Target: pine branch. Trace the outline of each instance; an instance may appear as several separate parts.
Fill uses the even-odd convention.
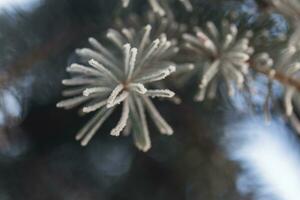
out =
[[[299,91],[300,91],[300,81],[296,79],[286,75],[285,74],[275,70],[274,68],[265,68],[265,69],[257,67],[256,65],[252,64],[250,64],[250,67],[255,71],[266,76],[267,76],[272,79],[275,80],[279,81],[282,85],[291,86],[295,88]]]

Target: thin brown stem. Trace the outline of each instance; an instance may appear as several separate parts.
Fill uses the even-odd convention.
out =
[[[268,76],[269,78],[272,73],[272,79],[278,81],[283,85],[286,85],[291,86],[295,88],[299,91],[300,91],[300,81],[285,74],[281,72],[275,70],[274,68],[268,69],[259,68],[252,64],[250,64],[250,67],[255,71],[259,73]]]

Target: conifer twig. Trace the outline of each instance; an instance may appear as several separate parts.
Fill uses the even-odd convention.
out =
[[[299,91],[300,91],[300,81],[296,79],[286,75],[285,74],[278,71],[273,68],[269,69],[270,68],[259,68],[253,64],[250,64],[250,67],[255,71],[259,73],[269,77],[270,78],[279,82],[283,85],[291,86],[295,88]]]

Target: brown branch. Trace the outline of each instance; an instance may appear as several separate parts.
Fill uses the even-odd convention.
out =
[[[291,86],[295,88],[299,91],[300,91],[300,81],[294,78],[290,77],[285,74],[278,71],[274,70],[274,68],[270,69],[264,69],[256,67],[254,64],[250,64],[250,67],[257,72],[265,75],[269,77],[272,76],[272,79],[275,80],[279,81],[282,85],[286,85]]]

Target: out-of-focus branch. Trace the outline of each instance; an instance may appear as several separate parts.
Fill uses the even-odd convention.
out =
[[[34,66],[38,62],[46,59],[50,56],[57,55],[71,44],[81,38],[83,34],[91,33],[96,28],[92,27],[87,27],[83,28],[75,27],[70,27],[63,31],[59,34],[50,39],[45,43],[38,47],[34,48],[26,54],[22,56],[14,62],[10,63],[6,68],[6,72],[0,75],[0,85],[3,86],[8,85],[13,82],[20,77]],[[81,29],[86,30],[82,33]]]
[[[273,68],[259,68],[253,64],[250,64],[250,67],[255,71],[259,73],[267,76],[273,79],[274,80],[278,81],[283,85],[291,86],[295,88],[299,91],[300,91],[300,81],[285,74],[281,72],[277,71]]]

